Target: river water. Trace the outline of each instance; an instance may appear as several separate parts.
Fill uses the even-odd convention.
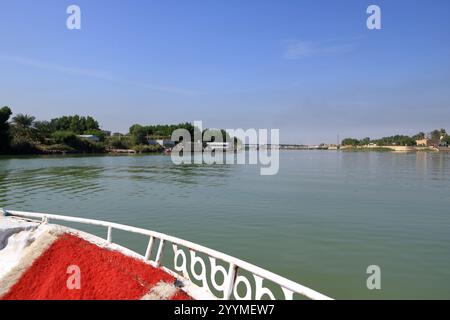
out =
[[[275,176],[261,176],[257,165],[174,165],[169,157],[161,155],[139,156],[40,157],[0,158],[0,207],[18,210],[62,214],[107,220],[145,228],[170,234],[235,256],[284,276],[337,299],[450,298],[450,154],[426,153],[394,154],[395,153],[316,151],[288,151],[280,153],[280,171]],[[381,271],[381,290],[369,290],[366,285],[367,269],[371,265],[378,265]],[[120,233],[113,238],[136,250],[145,251],[146,242]]]

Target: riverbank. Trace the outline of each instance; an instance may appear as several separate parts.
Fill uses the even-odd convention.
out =
[[[430,147],[403,146],[385,146],[381,147],[369,146],[344,146],[339,149],[347,152],[396,152],[400,153],[411,152],[449,152],[450,148],[439,148],[430,146]]]
[[[53,155],[63,156],[82,155],[126,155],[149,154],[165,154],[165,150],[161,146],[147,145],[143,145],[135,146],[130,149],[98,148],[88,151],[77,150],[68,146],[59,145],[57,148],[53,146],[46,146],[46,148],[35,148],[32,152],[8,153],[0,154],[0,156],[12,157],[19,156]],[[316,148],[307,148],[303,147],[295,148],[279,148],[280,151],[333,151],[356,152],[386,152],[401,153],[424,152],[450,152],[450,147],[437,147],[431,146],[427,147],[407,146],[342,146],[339,148],[328,148],[324,147]],[[242,151],[249,151],[247,150],[239,150]]]
[[[69,146],[58,146],[57,148],[53,146],[47,146],[45,147],[38,147],[26,152],[14,152],[0,153],[0,156],[6,156],[10,157],[19,156],[28,156],[51,155],[57,155],[61,156],[68,155],[105,155],[112,154],[110,155],[125,154],[163,154],[165,149],[159,148],[152,148],[152,146],[145,146],[137,148],[129,149],[107,149],[101,148],[85,151],[87,150],[77,150]]]

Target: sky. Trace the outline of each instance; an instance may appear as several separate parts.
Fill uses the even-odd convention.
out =
[[[134,123],[147,124],[191,122],[201,119],[204,127],[234,129],[280,129],[280,142],[302,144],[335,143],[338,137],[379,137],[397,134],[414,134],[420,131],[428,132],[436,128],[450,128],[450,0],[398,0],[394,1],[336,0],[165,0],[155,1],[133,0],[70,0],[10,1],[0,0],[0,106],[9,105],[15,113],[31,114],[42,120],[73,114],[94,116],[106,130],[125,132]],[[81,30],[68,30],[66,8],[73,3],[81,7]],[[381,8],[381,30],[368,30],[366,8],[373,3]]]

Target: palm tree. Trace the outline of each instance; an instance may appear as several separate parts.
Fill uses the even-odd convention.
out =
[[[21,145],[25,142],[25,144],[29,145],[33,144],[36,137],[36,131],[34,127],[35,117],[29,115],[23,114],[18,114],[12,118],[13,127],[12,125],[11,128],[12,143]]]
[[[33,125],[35,121],[35,118],[36,117],[25,114],[18,114],[12,118],[13,123],[18,126],[20,126],[24,128],[31,128]]]

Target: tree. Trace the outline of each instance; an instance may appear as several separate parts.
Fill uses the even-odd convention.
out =
[[[344,146],[356,146],[360,144],[360,141],[358,139],[350,138],[346,138],[344,139],[343,139],[341,144]]]
[[[80,117],[78,114],[73,116],[64,116],[59,118],[55,118],[50,121],[50,124],[54,132],[55,131],[71,131],[77,134],[82,134],[87,131],[94,130],[100,130],[99,123],[93,118],[89,116],[85,117]]]
[[[11,134],[12,138],[11,143],[11,147],[19,153],[27,153],[35,148],[35,140],[37,139],[36,132],[34,127],[35,117],[25,114],[18,114],[12,118],[13,127],[12,125],[11,130]]]
[[[132,138],[132,144],[135,145],[148,144],[147,136],[148,134],[148,128],[140,125],[136,125],[131,126],[129,131]]]
[[[10,129],[8,121],[12,113],[10,108],[5,106],[5,107],[1,108],[0,111],[0,153],[3,153],[9,150],[10,144],[10,134],[9,129]]]
[[[118,149],[128,149],[133,146],[130,140],[130,137],[126,136],[122,137],[114,136],[110,137],[109,136],[106,140],[106,145],[111,148]]]
[[[450,145],[450,137],[448,134],[447,137],[446,135],[442,141],[445,143],[447,143],[447,145]]]
[[[80,133],[84,132],[85,128],[85,126],[82,119],[77,115],[76,115],[72,117],[71,118],[69,130],[76,133],[80,134]]]
[[[433,130],[430,134],[432,143],[435,144],[439,144],[441,136],[441,131],[439,130]]]
[[[65,144],[71,146],[76,146],[78,143],[78,139],[75,133],[71,131],[55,131],[52,135],[52,137],[55,141],[56,143],[61,144]]]
[[[16,125],[26,129],[31,128],[33,127],[35,120],[35,118],[36,117],[25,114],[18,114],[12,118],[13,123]]]
[[[35,121],[34,126],[36,133],[37,138],[42,142],[44,142],[46,138],[50,137],[51,135],[54,131],[52,126],[50,122],[48,121]]]
[[[363,146],[366,146],[370,144],[371,143],[371,139],[368,137],[365,138],[361,140],[360,140],[359,144]]]
[[[419,132],[419,133],[413,136],[412,138],[415,140],[421,140],[425,139],[426,136],[424,132]]]
[[[99,125],[99,123],[93,118],[89,116],[85,119],[85,131],[96,130],[100,130]]]
[[[393,145],[400,146],[412,146],[416,144],[415,139],[411,137],[403,135],[396,135],[394,136],[384,137],[380,139],[371,141],[375,143],[379,146],[389,146]]]
[[[103,144],[99,143],[95,143],[84,139],[80,139],[74,132],[68,131],[57,131],[52,134],[53,139],[56,143],[65,145],[70,147],[79,152],[103,152],[104,148]]]

